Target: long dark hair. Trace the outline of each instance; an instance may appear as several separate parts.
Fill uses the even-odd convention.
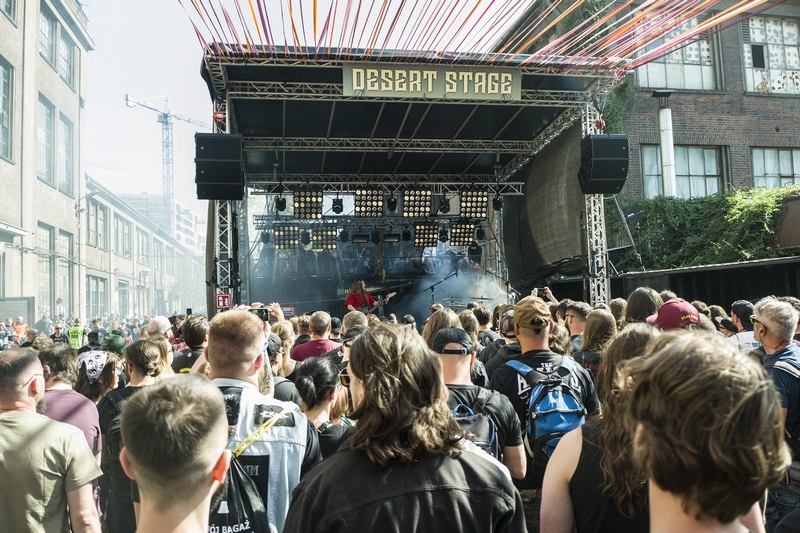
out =
[[[618,365],[623,361],[642,355],[648,343],[660,334],[655,327],[642,323],[633,323],[623,328],[607,347],[598,372],[598,381],[602,386],[600,391],[603,408],[603,417],[600,423],[599,441],[597,445],[602,450],[600,465],[604,477],[603,493],[613,500],[621,514],[630,518],[634,517],[638,511],[646,509],[647,502],[646,479],[645,474],[633,463],[633,446],[630,431],[626,421],[626,411],[628,404],[628,396],[619,392],[617,384],[617,375]]]
[[[420,455],[451,455],[462,448],[460,441],[465,434],[454,419],[444,400],[444,385],[441,375],[439,358],[427,348],[422,338],[407,328],[396,328],[379,323],[354,341],[351,348],[349,367],[353,377],[363,381],[364,401],[356,407],[351,416],[358,420],[355,434],[351,440],[351,449],[365,453],[375,468],[383,469],[393,462],[409,465]]]
[[[304,411],[310,410],[325,402],[336,387],[338,380],[338,369],[330,358],[313,357],[309,359],[296,368],[295,385],[302,400]]]
[[[644,322],[648,316],[656,314],[663,303],[661,296],[654,290],[648,287],[639,287],[630,294],[627,301],[625,312],[625,323]]]
[[[355,294],[358,294],[365,298],[366,296],[366,291],[361,284],[365,281],[361,278],[358,278],[354,280],[348,293],[347,298]]]

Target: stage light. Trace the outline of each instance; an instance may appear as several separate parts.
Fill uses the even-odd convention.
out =
[[[462,218],[469,218],[482,219],[487,217],[488,205],[488,195],[486,191],[465,191],[461,193],[460,214]]]
[[[476,238],[479,240],[484,240],[486,237],[485,231],[483,227],[478,227],[477,231],[476,232]]]
[[[443,214],[448,214],[450,211],[450,202],[445,195],[442,195],[440,199],[439,207],[439,211]]]
[[[386,207],[387,206],[388,211],[392,212],[396,212],[398,202],[397,198],[393,195],[387,199]]]
[[[260,239],[263,244],[265,244],[269,243],[271,239],[271,234],[266,231],[262,231],[261,236],[260,234]]]
[[[402,231],[402,237],[403,241],[407,242],[411,241],[412,235],[410,229],[406,229]]]
[[[450,242],[451,246],[469,246],[472,242],[475,231],[475,224],[473,223],[460,222],[451,224],[450,229]]]
[[[308,230],[303,230],[300,234],[300,243],[305,246],[309,245],[311,242],[311,238],[310,234]]]
[[[431,190],[414,189],[403,191],[403,217],[425,217],[430,215],[431,207]]]
[[[492,204],[494,210],[496,211],[500,211],[503,207],[503,203],[502,198],[498,195],[493,199]]]
[[[391,232],[393,233],[384,233],[383,236],[383,241],[386,243],[393,243],[400,242],[401,238],[401,234],[399,233]]]
[[[313,249],[317,250],[324,249],[335,249],[337,246],[337,229],[335,225],[322,225],[314,226],[312,230],[312,235]]]
[[[371,242],[374,244],[379,244],[381,240],[381,233],[380,231],[376,229],[371,232]]]
[[[332,200],[332,211],[336,214],[341,214],[344,210],[343,199],[341,198],[336,198]]]
[[[364,218],[374,218],[383,216],[383,211],[384,199],[381,191],[374,189],[358,189],[355,193],[354,204],[355,208],[354,213],[355,217]]]
[[[278,212],[282,212],[285,211],[287,205],[286,198],[281,196],[280,196],[276,198],[275,203],[275,207]]]
[[[342,230],[339,234],[339,238],[340,242],[344,243],[348,242],[349,238],[349,232],[346,230]]]
[[[437,247],[437,234],[438,228],[436,224],[424,223],[414,225],[414,247]]]
[[[299,227],[296,225],[290,225],[282,224],[273,226],[273,231],[275,239],[275,249],[287,249],[296,247],[299,242]]]
[[[294,193],[294,217],[298,219],[322,219],[322,205],[323,195],[321,191],[302,191]]]
[[[354,233],[351,237],[351,241],[354,243],[359,243],[361,244],[369,242],[370,238],[370,234],[366,233]]]
[[[438,236],[438,240],[443,243],[445,243],[449,240],[448,233],[446,228],[442,227],[439,231]]]

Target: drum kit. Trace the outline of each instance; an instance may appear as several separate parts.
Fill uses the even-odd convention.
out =
[[[446,307],[458,312],[467,307],[467,304],[462,304],[459,298],[453,297],[447,297],[442,299],[442,304]],[[490,297],[480,296],[471,296],[469,301],[479,302],[486,301],[490,301],[494,299]]]

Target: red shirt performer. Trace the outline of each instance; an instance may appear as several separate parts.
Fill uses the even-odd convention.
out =
[[[355,280],[354,280],[345,302],[345,306],[351,311],[360,311],[368,315],[376,301],[368,291],[366,291],[366,286],[364,280],[360,278]],[[388,299],[384,299],[384,303],[389,300]]]

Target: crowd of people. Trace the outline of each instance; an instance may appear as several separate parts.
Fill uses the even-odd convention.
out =
[[[133,532],[138,531],[280,532],[347,531],[659,532],[742,531],[785,533],[800,530],[800,299],[768,296],[720,307],[643,287],[606,305],[556,299],[549,289],[490,310],[474,302],[460,314],[436,303],[420,325],[412,315],[379,317],[358,310],[373,303],[363,294],[340,319],[322,311],[287,319],[277,303],[234,309],[214,316],[153,317],[140,323],[94,321],[86,328],[79,317],[54,325],[50,335],[18,317],[3,324],[0,369],[0,525],[9,531]]]

